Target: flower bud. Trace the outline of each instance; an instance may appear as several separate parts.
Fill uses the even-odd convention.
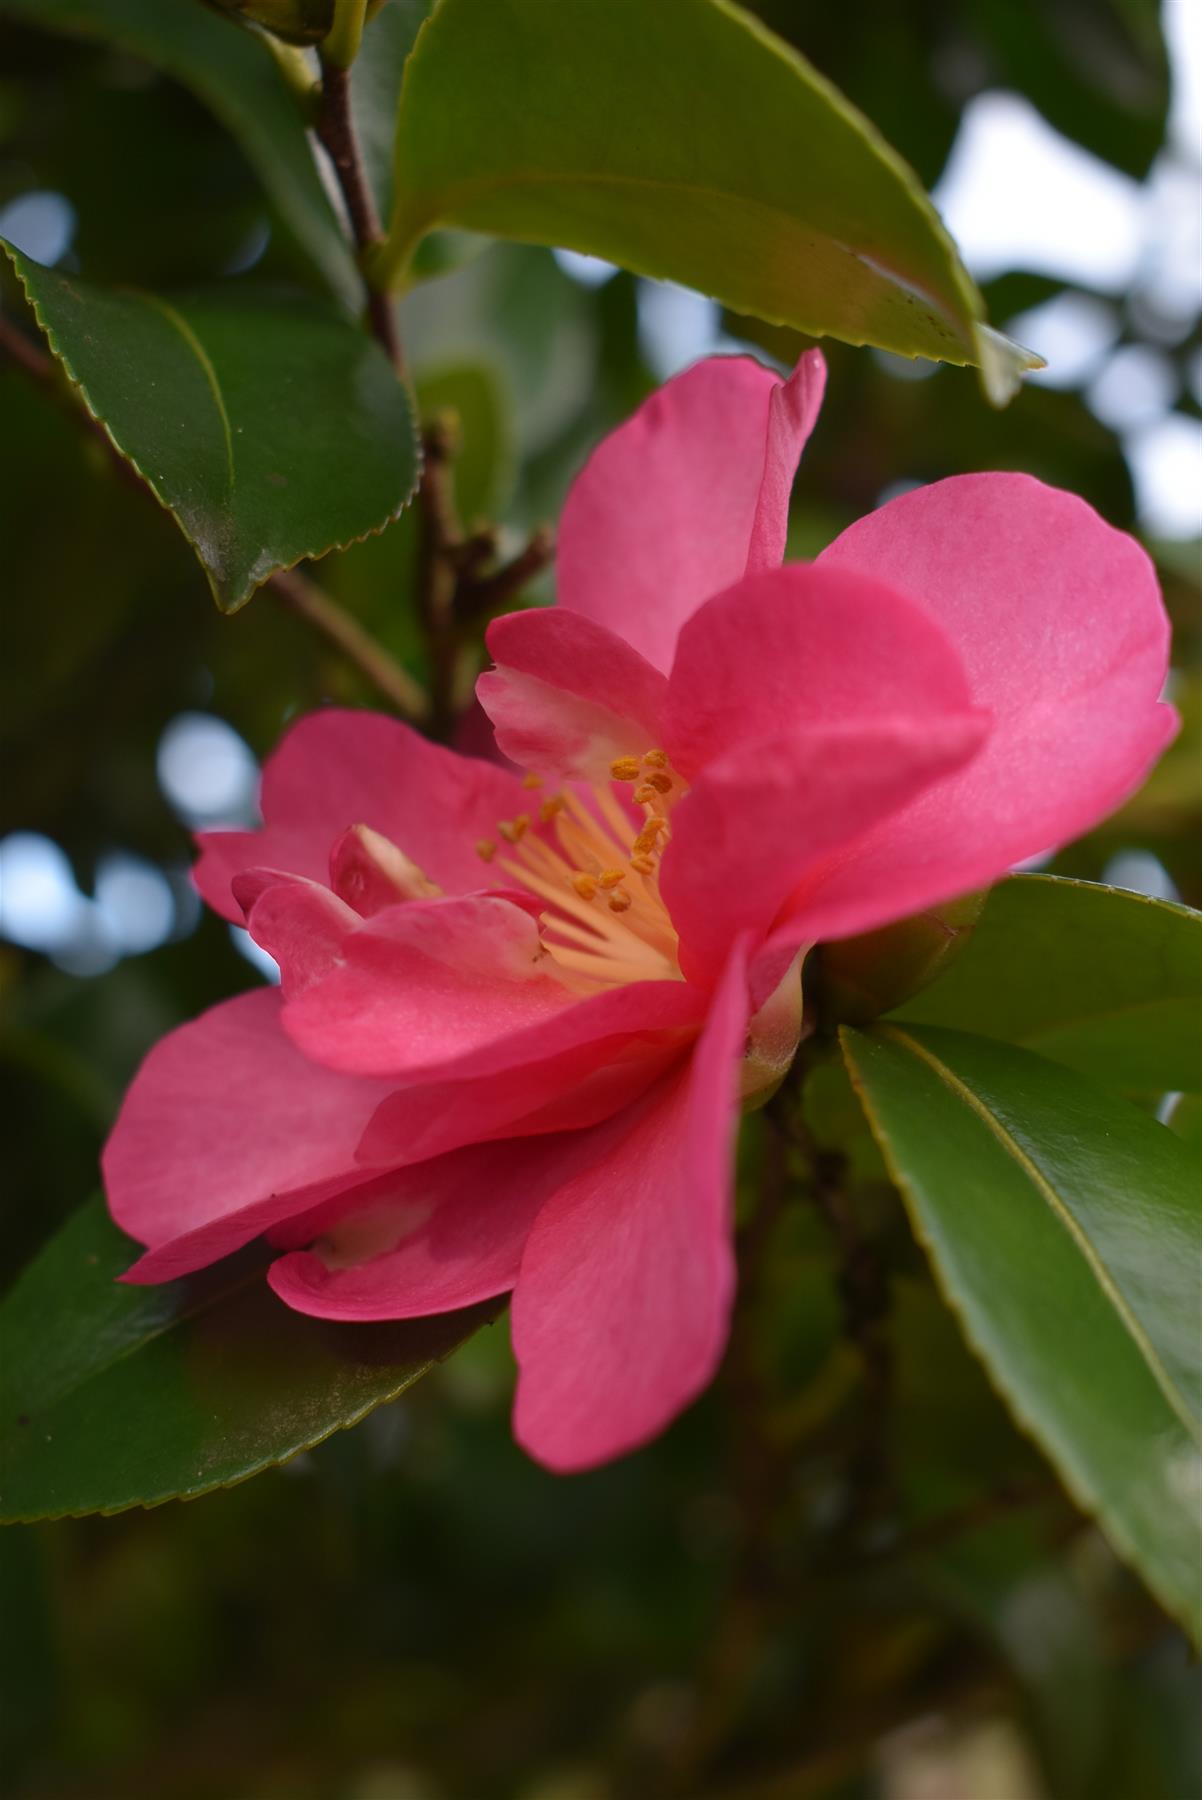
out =
[[[864,1023],[894,1008],[938,978],[965,946],[982,911],[988,890],[981,890],[925,910],[921,913],[860,936],[820,945],[806,971],[807,990],[823,1025]]]
[[[316,44],[326,37],[333,25],[335,5],[334,0],[205,0],[212,8],[249,25],[256,26],[287,43],[304,46]]]
[[[792,961],[774,991],[762,1004],[749,1022],[747,1042],[741,1067],[740,1096],[744,1111],[753,1111],[766,1104],[779,1087],[792,1063],[802,1037],[803,1015],[801,972],[802,956],[800,952]]]

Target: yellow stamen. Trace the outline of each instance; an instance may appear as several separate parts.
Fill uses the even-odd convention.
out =
[[[540,817],[543,823],[549,823],[565,807],[565,796],[561,793],[556,793],[542,802],[540,808]]]
[[[498,825],[498,830],[501,836],[509,843],[518,844],[530,826],[530,816],[526,814],[519,814],[511,821],[501,821]]]
[[[485,838],[477,841],[475,846],[476,852],[482,861],[487,863],[492,861],[497,849],[496,840]]]
[[[642,759],[644,764],[659,769],[664,769],[668,767],[669,761],[667,754],[662,749],[654,748],[645,752]]]
[[[648,782],[635,789],[633,796],[634,801],[639,805],[655,804],[660,797],[659,790]]]
[[[620,913],[627,911],[632,905],[631,896],[622,890],[616,890],[609,895],[608,902],[609,909],[613,912]]]
[[[610,774],[614,780],[624,782],[632,782],[638,779],[640,771],[639,758],[632,756],[625,756],[615,759],[610,766]]]
[[[625,878],[624,870],[615,868],[605,868],[597,875],[597,885],[604,890],[609,890],[617,887]]]
[[[539,775],[532,772],[525,774],[522,780],[522,785],[525,789],[532,790],[540,788],[543,784],[543,778]]]
[[[655,873],[656,864],[649,856],[637,853],[631,856],[631,867],[637,872],[644,875],[651,875]]]
[[[593,900],[598,890],[598,885],[595,879],[589,875],[581,872],[573,874],[570,878],[571,885],[579,896],[586,900]]]
[[[645,775],[645,782],[663,795],[671,792],[673,784],[670,776],[658,769],[653,769]]]

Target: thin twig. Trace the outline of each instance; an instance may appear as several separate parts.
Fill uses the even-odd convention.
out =
[[[429,726],[435,737],[448,737],[454,724],[463,629],[516,596],[554,555],[554,536],[546,526],[537,529],[521,552],[500,569],[485,569],[496,547],[490,533],[464,535],[455,510],[453,465],[458,443],[446,418],[433,420],[424,433],[424,456],[416,502],[421,522],[417,608],[426,644],[430,689]],[[367,318],[372,332],[399,375],[405,375],[405,356],[392,295],[375,285],[372,256],[385,237],[354,126],[348,70],[322,59],[322,100],[316,134],[329,158],[344,201],[365,285]]]
[[[425,719],[429,709],[426,693],[402,665],[318,584],[295,569],[275,573],[266,585],[292,611],[329,640],[350,662],[357,666],[401,715],[415,722]]]
[[[346,208],[365,283],[368,316],[372,331],[399,374],[404,374],[404,357],[394,305],[389,294],[376,288],[366,273],[369,255],[385,237],[355,130],[351,107],[350,70],[323,59],[322,66],[322,99],[316,127],[317,135],[332,164]]]
[[[275,572],[263,585],[325,637],[374,684],[380,693],[404,716],[416,722],[426,718],[429,708],[424,691],[399,663],[315,581],[296,570]],[[52,386],[56,370],[56,362],[4,316],[0,314],[0,353],[41,385]],[[118,451],[102,427],[77,405],[70,405],[71,416],[102,446],[116,475],[153,499],[151,490],[136,469]]]
[[[531,579],[552,563],[555,552],[555,534],[552,527],[544,525],[535,529],[524,548],[507,564],[489,574],[472,577],[467,570],[461,574],[458,615],[462,623],[493,612],[518,595]]]
[[[889,1423],[895,1382],[892,1350],[885,1324],[891,1306],[887,1275],[872,1245],[862,1236],[846,1190],[846,1159],[840,1152],[825,1150],[816,1141],[787,1088],[764,1109],[772,1125],[801,1153],[810,1169],[809,1194],[832,1237],[840,1262],[839,1285],[845,1333],[858,1352],[864,1369],[865,1415],[859,1448],[851,1469],[851,1503],[848,1524],[860,1523],[878,1509],[887,1494],[889,1479]]]

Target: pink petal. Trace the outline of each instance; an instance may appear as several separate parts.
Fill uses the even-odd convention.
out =
[[[336,967],[285,1007],[284,1027],[305,1053],[328,1066],[352,1073],[457,1080],[552,1057],[594,1040],[695,1024],[704,999],[677,981],[642,981],[581,998],[558,979],[552,959],[543,951],[536,922],[525,911],[498,897],[480,895],[394,907],[365,921],[342,943]]]
[[[986,720],[969,713],[934,713],[928,718],[884,718],[877,723],[818,724],[769,741],[738,745],[710,764],[673,813],[673,837],[662,862],[661,890],[681,940],[681,965],[689,979],[704,982],[718,973],[733,937],[744,930],[762,939],[790,893],[814,871],[837,866],[866,830],[976,755],[988,729]],[[797,934],[789,946],[794,949],[804,940]]]
[[[350,1072],[401,1075],[432,1068],[555,1015],[571,1004],[572,995],[552,973],[534,918],[502,898],[478,895],[404,904],[377,913],[345,938],[327,976],[298,995],[285,1009],[285,1028],[303,1051],[329,1066]],[[281,909],[288,905],[290,889],[271,890]]]
[[[581,615],[556,606],[509,615],[492,623],[486,641],[497,668],[479,677],[476,694],[495,726],[500,749],[517,764],[562,778],[607,779],[610,763],[619,756],[638,754],[659,742],[659,719],[667,689],[664,675],[610,630]]]
[[[470,1142],[513,1136],[535,1136],[592,1126],[612,1116],[648,1091],[689,1049],[696,1027],[671,1027],[598,1036],[513,1067],[504,1067],[472,1077],[429,1081],[399,1090],[383,1100],[369,1123],[356,1153],[363,1168],[394,1168],[443,1154]],[[703,999],[695,989],[677,989],[691,994],[698,1009]]]
[[[773,566],[784,552],[789,487],[820,405],[826,372],[820,352],[808,351],[787,383],[749,358],[709,358],[669,382],[600,445],[573,486],[562,516],[557,563],[559,603],[608,627],[659,669],[668,670],[679,628],[703,599],[736,581],[746,570]]]
[[[1018,473],[957,477],[902,496],[849,528],[823,555],[820,566],[855,570],[895,583],[920,601],[953,642],[965,666],[975,702],[992,709],[996,726],[979,759],[875,830],[856,855],[803,901],[822,936],[851,933],[994,879],[1017,861],[1072,839],[1104,817],[1136,786],[1175,731],[1174,711],[1158,702],[1166,671],[1169,629],[1150,561],[1135,541],[1108,526],[1083,501]]]
[[[375,1180],[319,1209],[305,1224],[306,1238],[317,1240],[312,1249],[297,1250],[274,1263],[268,1277],[276,1293],[294,1309],[321,1317],[343,1319],[405,1318],[452,1310],[508,1292],[514,1286],[529,1230],[541,1206],[567,1178],[605,1153],[608,1136],[605,1129],[468,1147]]]
[[[281,997],[274,991],[255,991],[224,1003],[168,1035],[150,1052],[129,1089],[102,1156],[109,1207],[117,1224],[153,1252],[136,1266],[135,1280],[159,1281],[203,1265],[241,1246],[279,1219],[304,1210],[324,1194],[362,1178],[354,1157],[364,1127],[389,1090],[387,1084],[348,1078],[309,1063],[280,1030]]]
[[[202,834],[194,879],[205,900],[227,919],[241,918],[229,892],[232,878],[247,867],[268,866],[327,883],[330,846],[348,827],[363,823],[392,841],[441,887],[450,892],[470,891],[480,885],[480,867],[474,844],[493,833],[498,819],[511,817],[521,806],[521,784],[500,765],[465,757],[433,744],[400,722],[372,713],[332,709],[307,716],[291,728],[264,766],[262,790],[263,830]]]
[[[843,727],[857,721],[968,712],[973,702],[959,657],[938,624],[913,600],[874,577],[819,565],[792,564],[745,579],[705,603],[682,629],[671,676],[664,720],[664,742],[676,767],[690,778],[712,758],[742,742],[786,735],[801,728]]]
[[[289,1000],[323,977],[338,962],[347,937],[360,925],[360,915],[324,886],[310,880],[256,869],[235,876],[232,886],[235,897],[246,907],[247,927],[254,941],[270,954],[279,964],[284,995]]]
[[[714,996],[710,1019],[687,1070],[662,1082],[629,1116],[629,1129],[601,1161],[572,1178],[539,1213],[526,1246],[513,1305],[513,1341],[520,1369],[514,1433],[531,1455],[550,1468],[564,1472],[592,1467],[647,1442],[699,1393],[712,1377],[725,1345],[735,1277],[731,1240],[731,1155],[737,1116],[738,1066],[748,1022],[744,945],[737,945]]]

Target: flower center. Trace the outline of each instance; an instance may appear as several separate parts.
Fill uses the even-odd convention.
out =
[[[538,917],[543,945],[567,984],[583,993],[640,980],[682,979],[677,954],[678,939],[659,891],[659,862],[670,836],[669,813],[683,787],[662,750],[650,749],[640,757],[621,757],[610,766],[613,782],[632,785],[632,805],[642,814],[641,824],[607,783],[584,789],[565,788],[545,798],[538,807],[538,823],[526,812],[497,825],[499,840],[482,839],[475,848],[484,862],[494,861],[514,881],[549,905]],[[526,776],[524,785],[535,790],[543,784],[538,776]]]

